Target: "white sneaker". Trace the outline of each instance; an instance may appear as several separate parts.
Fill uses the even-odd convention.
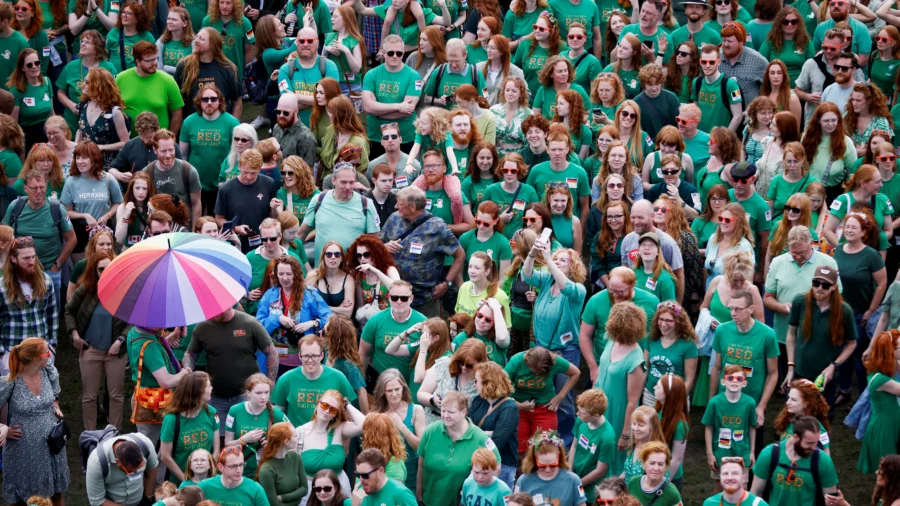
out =
[[[255,129],[259,129],[265,126],[269,126],[271,124],[269,119],[264,116],[259,116],[251,122],[251,126]]]

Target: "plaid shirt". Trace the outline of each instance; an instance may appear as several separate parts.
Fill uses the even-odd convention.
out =
[[[46,340],[54,348],[57,344],[57,335],[59,328],[59,321],[54,284],[48,275],[44,272],[44,281],[47,288],[47,295],[42,299],[31,300],[21,309],[16,303],[9,301],[5,284],[0,282],[0,353],[6,353],[25,339],[31,337],[40,337]]]
[[[769,63],[768,60],[755,50],[749,47],[745,46],[738,60],[733,66],[725,56],[723,51],[721,54],[721,62],[718,70],[726,77],[734,77],[737,81],[741,90],[745,109],[753,100],[759,96],[765,70]]]
[[[423,211],[422,223],[411,233],[401,241],[401,250],[392,255],[398,270],[404,274],[404,278],[411,283],[416,303],[420,304],[430,301],[434,287],[443,280],[444,257],[453,255],[460,245],[457,239],[443,220]],[[388,219],[382,228],[381,237],[384,243],[397,239],[410,228],[415,221],[408,221],[395,212]]]
[[[374,16],[365,16],[363,20],[363,34],[365,43],[369,53],[374,54],[378,54],[381,44],[381,32],[383,24],[381,18]],[[366,3],[368,7],[372,8],[383,4],[383,0],[368,0]]]

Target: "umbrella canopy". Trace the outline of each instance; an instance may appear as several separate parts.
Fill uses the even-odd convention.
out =
[[[98,286],[98,295],[101,303],[113,315],[132,324],[148,328],[170,328],[206,321],[231,307],[247,293],[251,279],[251,266],[241,251],[229,243],[198,234],[180,232],[164,234],[141,241],[116,258],[103,273]]]

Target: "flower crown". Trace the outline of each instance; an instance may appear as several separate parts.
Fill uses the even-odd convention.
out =
[[[529,441],[529,446],[537,447],[544,443],[549,443],[557,447],[563,448],[564,443],[557,430],[553,430],[551,431],[538,431]]]
[[[868,219],[865,214],[858,212],[851,212],[846,215],[845,220],[850,217],[854,217],[862,221],[865,226],[868,226]]]
[[[98,224],[91,228],[89,235],[89,240],[94,237],[98,233],[103,232],[107,232],[114,237],[114,233],[111,228],[104,224]]]
[[[557,20],[553,14],[549,11],[544,11],[540,14],[540,18],[541,17],[547,18],[552,25],[555,26],[557,25]]]
[[[661,303],[657,306],[657,309],[666,308],[673,311],[677,316],[681,314],[682,308],[676,304],[670,301],[666,301]]]

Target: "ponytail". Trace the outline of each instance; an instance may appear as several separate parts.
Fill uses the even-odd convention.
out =
[[[9,367],[10,373],[8,379],[11,381],[16,379],[22,372],[25,366],[34,362],[39,359],[44,352],[45,348],[49,351],[49,344],[44,339],[36,337],[31,337],[24,340],[18,345],[13,347],[9,355]]]

